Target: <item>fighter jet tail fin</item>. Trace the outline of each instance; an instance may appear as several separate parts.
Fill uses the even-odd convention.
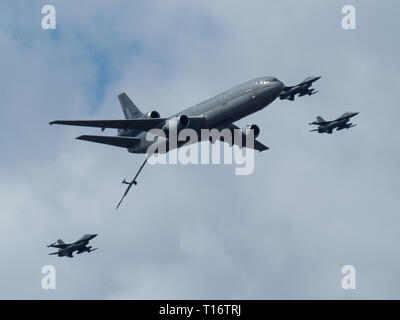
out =
[[[325,121],[321,116],[317,116],[316,119],[320,122],[325,122]]]
[[[60,239],[58,239],[57,242],[59,245],[65,245],[65,243]]]
[[[124,92],[119,95],[118,96],[121,106],[122,109],[126,119],[133,119],[138,118],[143,115],[142,111],[140,110],[128,95]]]

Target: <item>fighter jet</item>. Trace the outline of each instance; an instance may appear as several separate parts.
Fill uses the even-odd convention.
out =
[[[349,123],[350,119],[355,116],[359,114],[358,112],[347,112],[338,118],[332,121],[328,121],[324,120],[321,116],[318,116],[316,121],[308,124],[311,125],[318,125],[318,129],[310,130],[311,132],[316,131],[320,133],[325,133],[332,134],[333,130],[336,128],[337,131],[350,128],[356,126],[356,124]]]
[[[159,129],[167,133],[171,127],[175,127],[178,132],[186,128],[191,128],[198,132],[202,129],[216,129],[220,130],[227,129],[232,132],[239,130],[244,138],[248,136],[252,129],[256,139],[260,132],[260,128],[255,124],[240,128],[236,126],[234,122],[263,109],[279,97],[284,87],[283,83],[274,77],[266,76],[250,80],[200,103],[194,105],[170,117],[161,117],[158,111],[142,112],[125,92],[118,96],[125,118],[121,120],[58,120],[50,122],[50,125],[55,124],[94,127],[101,128],[102,132],[105,128],[118,129],[118,136],[80,135],[77,139],[125,148],[132,153],[146,153],[149,147],[158,141],[159,135],[154,141],[150,141],[146,138],[148,132],[153,129]],[[147,157],[133,180],[128,182],[124,179],[123,183],[129,185],[117,208],[132,186],[137,184],[136,179],[146,162]],[[269,148],[254,138],[254,149],[261,152]],[[177,143],[176,148],[187,145],[186,141]],[[171,150],[169,143],[167,151]],[[222,137],[216,139],[222,141]],[[201,135],[199,135],[199,143]]]
[[[305,95],[309,95],[310,96],[317,93],[319,91],[313,91],[316,89],[310,88],[315,81],[319,80],[322,76],[318,76],[316,77],[308,77],[303,81],[297,85],[295,86],[285,86],[282,91],[280,95],[280,99],[282,100],[286,99],[287,100],[294,101],[296,95],[297,93],[299,98]]]
[[[60,257],[66,256],[72,258],[73,256],[73,252],[77,250],[77,254],[84,253],[82,252],[87,252],[89,253],[98,249],[99,248],[96,248],[92,249],[92,246],[87,246],[90,240],[91,240],[97,236],[97,234],[87,234],[85,235],[75,242],[68,244],[65,243],[60,239],[56,242],[49,245],[46,247],[59,248],[58,252],[54,252],[49,254],[50,255],[57,255]]]

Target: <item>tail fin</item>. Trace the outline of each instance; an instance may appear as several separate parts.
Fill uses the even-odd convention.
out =
[[[135,104],[129,96],[124,92],[119,95],[118,96],[122,109],[126,119],[134,119],[139,117],[143,115],[141,111]]]
[[[323,121],[321,122],[325,121],[321,116],[317,116],[316,119],[319,121]]]
[[[59,243],[57,244],[61,245],[65,245],[65,243],[60,239],[56,241]]]

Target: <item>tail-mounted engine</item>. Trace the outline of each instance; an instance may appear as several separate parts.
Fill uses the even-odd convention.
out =
[[[160,114],[156,111],[153,111],[149,112],[143,115],[141,118],[149,118],[149,119],[151,118],[155,119],[156,118],[160,118]]]

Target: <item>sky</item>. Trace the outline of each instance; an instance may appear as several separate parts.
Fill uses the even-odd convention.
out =
[[[185,1],[181,0],[133,1],[8,1],[0,2],[0,119],[1,123],[0,218],[0,299],[400,299],[400,272],[399,244],[400,139],[397,133],[399,79],[398,74],[400,7],[399,1],[293,1]],[[124,190],[121,179],[133,177],[144,156],[131,154],[124,149],[75,140],[80,134],[100,134],[99,130],[88,128],[47,126],[49,121],[57,119],[121,119],[123,115],[116,95],[126,91],[143,111],[157,110],[163,116],[168,116],[250,79],[261,76],[275,76],[288,85],[294,85],[310,75],[323,76],[314,86],[320,93],[291,101],[276,100],[265,109],[238,122],[239,127],[255,123],[262,129],[259,139],[271,149],[255,155],[255,171],[250,176],[235,176],[233,165],[161,165],[144,167],[138,187],[133,189],[116,214],[115,207]],[[60,238],[71,243],[86,233],[99,234],[91,243],[100,250],[70,259],[50,255],[46,245]],[[310,133],[308,124],[319,115],[331,120],[347,111],[359,112],[356,127],[329,135]],[[56,30],[43,30],[41,8],[50,3],[56,8]],[[356,8],[356,30],[344,30],[341,25],[343,6],[349,4]],[[54,265],[56,272],[56,290],[44,290],[41,285],[44,265]],[[341,286],[344,265],[353,265],[356,270],[356,290],[344,290]]]

